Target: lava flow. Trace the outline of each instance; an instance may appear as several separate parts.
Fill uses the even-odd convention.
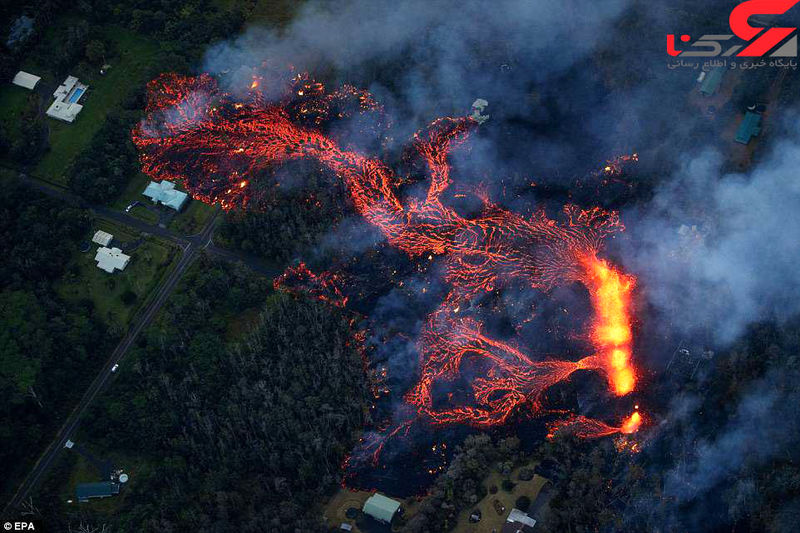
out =
[[[637,431],[642,423],[642,417],[638,411],[634,411],[630,416],[623,420],[622,424],[618,427],[610,426],[600,421],[577,415],[555,423],[551,425],[547,438],[550,439],[554,438],[557,433],[561,432],[570,433],[582,438],[588,438],[612,435],[615,434],[631,434]]]
[[[428,318],[418,344],[420,360],[418,381],[405,395],[405,401],[415,412],[414,418],[437,424],[466,424],[482,428],[503,423],[516,413],[541,413],[543,392],[580,370],[598,371],[607,377],[610,392],[618,397],[634,391],[637,375],[632,363],[631,294],[635,280],[598,255],[606,236],[623,228],[616,213],[567,205],[556,221],[540,210],[527,218],[492,203],[486,194],[479,194],[483,207],[477,215],[467,219],[443,202],[442,196],[452,183],[448,154],[478,126],[470,117],[438,119],[414,137],[411,147],[423,160],[430,180],[426,195],[402,198],[398,190],[403,181],[382,161],[342,147],[319,127],[329,115],[345,116],[349,107],[360,113],[378,108],[369,95],[349,87],[325,97],[323,86],[299,75],[286,90],[286,99],[268,104],[260,92],[265,80],[253,84],[247,96],[235,97],[222,91],[211,76],[187,77],[163,75],[149,84],[147,118],[133,131],[133,139],[141,154],[142,171],[157,180],[180,180],[195,198],[227,208],[251,206],[252,186],[265,169],[292,160],[311,158],[343,180],[355,210],[383,233],[389,243],[413,258],[434,257],[444,265],[444,279],[450,291]],[[578,361],[532,355],[512,342],[498,341],[485,333],[482,320],[471,303],[484,296],[519,283],[547,292],[555,287],[578,282],[587,288],[594,314],[590,331],[585,333],[594,350]],[[310,286],[312,293],[341,305],[346,303],[333,274],[313,274],[302,265],[275,281],[278,287]],[[636,431],[642,419],[637,414],[617,427],[576,415],[562,422],[584,438]],[[469,394],[459,403],[435,401],[437,385],[453,383],[464,374],[464,365],[470,365]],[[393,435],[410,421],[395,421]]]

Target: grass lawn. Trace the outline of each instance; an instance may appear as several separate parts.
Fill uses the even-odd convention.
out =
[[[14,138],[18,135],[21,116],[26,106],[29,97],[37,97],[35,93],[9,83],[0,86],[0,125],[6,133],[6,137],[10,139]]]
[[[216,208],[197,200],[188,199],[186,206],[183,209],[169,224],[169,229],[185,235],[192,235],[200,232]]]
[[[118,56],[110,59],[112,67],[104,77],[95,68],[88,72],[75,72],[83,82],[89,85],[87,95],[81,101],[84,107],[74,122],[70,124],[47,118],[50,129],[50,149],[41,160],[36,168],[36,174],[47,180],[65,184],[66,180],[65,172],[73,160],[88,144],[103,124],[107,114],[120,104],[129,92],[147,81],[150,74],[150,68],[158,51],[158,44],[123,28],[109,27],[104,30],[103,38],[109,43],[109,48],[117,51]],[[48,79],[48,83],[56,85],[63,80]],[[25,68],[29,68],[35,72],[38,66],[25,64]]]
[[[521,467],[512,471],[510,478],[516,485],[510,493],[500,488],[504,477],[494,471],[484,480],[483,484],[487,489],[487,495],[475,505],[464,510],[459,514],[458,522],[453,531],[457,533],[489,533],[494,530],[500,531],[512,509],[517,498],[524,495],[529,497],[531,502],[535,501],[540,491],[548,480],[538,475],[534,475],[532,479],[528,481],[519,480],[518,475]],[[469,517],[474,509],[480,509],[482,517],[481,521],[473,524],[469,522]],[[494,503],[497,499],[505,509],[501,514],[497,513]],[[499,488],[496,494],[488,493],[488,488],[493,485]],[[536,464],[530,464],[528,468],[532,469]]]
[[[93,245],[90,251],[86,253],[76,252],[67,269],[67,273],[55,289],[66,301],[88,299],[93,302],[101,318],[112,331],[122,332],[132,317],[145,301],[150,293],[160,281],[175,256],[175,249],[152,237],[147,237],[141,245],[130,253],[131,259],[124,271],[109,274],[97,268],[94,257],[98,245]],[[113,234],[115,239],[125,242],[137,240],[140,236],[121,226],[104,220],[98,220],[92,230],[101,229]],[[128,291],[132,291],[137,297],[129,304],[125,304],[121,296]]]
[[[99,499],[93,499],[88,502],[78,503],[76,499],[75,490],[78,484],[102,481],[96,467],[74,449],[70,450],[64,450],[63,454],[58,460],[57,468],[52,476],[49,482],[54,482],[58,484],[57,493],[60,503],[65,509],[72,506],[84,506],[103,515],[109,515],[117,511],[125,500],[126,492],[135,484],[137,476],[150,469],[150,465],[138,458],[129,457],[113,452],[105,455],[99,446],[93,446],[91,442],[80,441],[88,452],[98,460],[110,459],[115,469],[121,469],[129,475],[129,481],[122,486],[119,494],[111,497]]]
[[[115,201],[112,203],[111,207],[120,211],[125,211],[126,207],[135,201],[137,201],[151,205],[151,200],[142,194],[149,181],[149,177],[141,173],[138,173],[130,178],[126,186]],[[140,205],[133,208],[128,214],[152,224],[156,224],[158,221],[157,213]]]

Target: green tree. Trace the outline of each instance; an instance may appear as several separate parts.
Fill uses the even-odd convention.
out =
[[[103,63],[106,52],[105,45],[100,40],[92,40],[86,45],[85,54],[86,58],[91,64],[98,65]]]

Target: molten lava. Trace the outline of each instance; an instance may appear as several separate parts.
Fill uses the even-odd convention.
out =
[[[592,438],[612,435],[617,434],[631,434],[636,432],[642,424],[642,417],[638,411],[634,411],[631,415],[624,420],[620,426],[611,426],[597,420],[587,418],[579,415],[569,417],[565,420],[559,421],[551,425],[550,431],[547,437],[552,440],[557,433],[570,433],[582,438]]]
[[[483,427],[504,423],[513,414],[524,410],[533,415],[541,411],[542,393],[580,369],[603,372],[614,395],[626,395],[635,389],[636,373],[632,364],[631,295],[635,280],[597,256],[606,236],[623,228],[616,213],[567,205],[560,220],[550,219],[542,209],[527,218],[492,203],[484,193],[482,211],[469,219],[442,202],[442,195],[452,184],[448,154],[478,126],[472,118],[441,118],[414,136],[412,147],[425,163],[430,180],[426,195],[404,199],[398,192],[401,179],[384,162],[341,146],[318,127],[328,118],[379,109],[368,93],[348,87],[326,96],[323,86],[302,75],[296,77],[280,103],[267,103],[259,89],[265,83],[254,79],[249,96],[237,98],[220,90],[213,78],[164,75],[150,83],[146,118],[133,132],[133,139],[141,154],[142,170],[154,179],[180,180],[194,197],[209,203],[218,202],[226,209],[249,206],[253,183],[263,175],[260,171],[290,160],[314,159],[343,180],[356,211],[384,234],[388,242],[412,258],[434,257],[443,263],[449,292],[439,307],[430,314],[419,341],[419,380],[404,397],[420,418],[435,424],[466,424]],[[531,355],[513,343],[490,338],[469,302],[517,282],[542,291],[577,282],[587,287],[595,315],[588,336],[594,351],[578,361]],[[303,264],[276,280],[276,287],[305,287],[317,296],[343,306],[346,302],[336,276],[326,273],[314,275]],[[585,438],[636,431],[642,419],[636,412],[619,427],[575,415],[560,423]],[[456,381],[466,363],[481,371],[470,380],[471,398],[459,405],[434,401],[436,385]],[[408,429],[410,421],[397,421],[389,436]]]

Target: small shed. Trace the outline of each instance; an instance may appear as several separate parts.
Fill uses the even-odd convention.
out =
[[[366,500],[362,509],[364,513],[381,522],[390,523],[400,507],[400,503],[379,493],[375,493]]]
[[[22,71],[19,71],[14,77],[12,81],[13,84],[24,88],[29,90],[33,90],[41,79],[41,77]]]
[[[104,247],[108,246],[113,239],[113,235],[102,230],[98,230],[92,238],[92,242]]]
[[[109,481],[104,481],[102,482],[81,483],[76,486],[76,499],[80,502],[88,502],[89,499],[110,497],[119,493],[119,484]]]
[[[513,508],[511,511],[504,524],[501,531],[503,533],[528,533],[533,531],[536,521],[527,514],[519,509]]]
[[[702,81],[699,91],[706,96],[712,96],[721,84],[725,71],[724,67],[718,67],[709,71]]]
[[[752,137],[758,136],[761,130],[761,120],[762,116],[760,114],[748,111],[742,121],[736,133],[735,141],[742,144],[748,144]]]

